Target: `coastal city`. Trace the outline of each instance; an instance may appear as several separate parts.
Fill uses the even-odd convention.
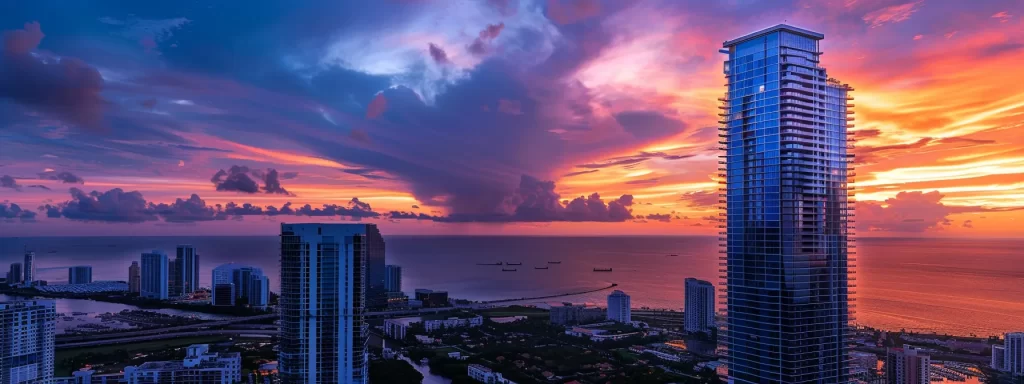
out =
[[[50,283],[36,278],[35,266],[43,255],[28,250],[21,263],[11,263],[1,294],[14,299],[0,305],[4,328],[29,341],[6,353],[26,363],[5,365],[3,369],[60,383],[148,383],[152,382],[251,383],[290,383],[308,367],[296,357],[334,355],[346,350],[348,373],[372,382],[421,383],[426,376],[454,383],[719,383],[728,373],[724,349],[720,346],[722,317],[715,312],[716,286],[708,281],[685,277],[685,300],[675,309],[634,308],[630,295],[613,285],[595,290],[607,292],[607,302],[598,304],[569,302],[573,294],[479,302],[456,299],[444,291],[402,286],[402,266],[387,263],[383,236],[374,224],[282,224],[282,258],[281,293],[269,292],[269,279],[260,268],[241,264],[216,265],[207,280],[199,276],[202,250],[181,244],[170,254],[157,250],[140,254],[124,271],[124,281],[92,281],[91,266],[69,266],[66,281]],[[849,338],[850,376],[856,383],[929,383],[935,381],[961,382],[982,378],[991,383],[1012,383],[1024,373],[1024,331],[989,337],[958,337],[853,327]],[[57,313],[55,300],[88,300],[129,305],[133,308],[111,313]],[[315,288],[337,283],[337,272],[352,269],[357,262],[365,269],[365,284],[316,296]],[[351,305],[330,318],[340,322],[309,324],[289,320],[315,308],[331,308],[327,300]],[[314,275],[300,270],[329,262],[337,267]],[[216,317],[162,314],[158,309],[173,309]],[[305,248],[308,243],[322,250],[319,262]],[[515,260],[492,263],[494,269],[520,265]],[[325,366],[318,366],[317,375],[339,375]],[[543,268],[559,268],[564,261],[550,261]],[[552,303],[544,306],[520,304],[540,300]],[[303,291],[307,301],[287,297]],[[352,333],[343,338],[337,326]],[[313,331],[315,342],[302,333]]]
[[[157,2],[40,0],[0,6],[0,384],[933,384],[1024,384],[1024,92],[1024,2],[1017,0],[668,1],[560,0]]]

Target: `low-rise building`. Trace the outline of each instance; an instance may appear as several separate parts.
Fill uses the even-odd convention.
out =
[[[424,308],[429,308],[444,307],[449,305],[448,300],[448,291],[442,291],[426,289],[415,289],[415,299],[421,301]]]
[[[86,368],[82,368],[81,370],[75,371],[71,377],[58,377],[54,378],[54,384],[120,384],[124,382],[124,377],[123,373],[103,374],[97,375],[93,370]]]
[[[181,361],[167,361],[147,362],[137,366],[129,366],[124,368],[125,383],[130,384],[175,383],[196,383],[231,384],[241,381],[241,358],[239,352],[222,354],[209,352],[209,344],[196,344],[188,347],[185,359]]]
[[[479,315],[465,314],[461,314],[457,316],[450,315],[446,318],[417,317],[390,319],[384,320],[384,334],[396,339],[401,339],[405,338],[409,326],[421,322],[426,332],[430,332],[436,330],[451,328],[472,327],[477,327],[483,325],[483,317]]]
[[[630,337],[643,335],[642,333],[631,328],[627,330],[615,322],[600,323],[584,325],[572,327],[566,330],[564,334],[577,337],[585,337],[595,341],[618,340]]]
[[[516,383],[503,377],[501,373],[493,372],[491,369],[478,364],[470,364],[467,369],[468,371],[468,376],[473,379],[488,384],[516,384]]]
[[[567,325],[584,324],[604,319],[606,313],[604,309],[595,307],[589,307],[585,305],[575,305],[571,303],[563,303],[563,306],[552,306],[549,313],[550,323],[558,325]]]

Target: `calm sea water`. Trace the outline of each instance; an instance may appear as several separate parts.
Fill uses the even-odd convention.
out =
[[[611,283],[631,295],[634,307],[681,308],[684,296],[684,277],[695,277],[717,282],[718,246],[713,237],[440,237],[386,236],[388,263],[402,265],[405,291],[424,288],[448,290],[453,297],[480,300],[541,296],[603,287]],[[875,239],[859,239],[857,285],[857,322],[878,328],[959,334],[991,335],[1024,328],[1024,240],[960,239]],[[222,263],[241,262],[261,267],[271,278],[272,290],[278,286],[278,237],[57,237],[53,238],[0,238],[0,272],[11,262],[19,262],[24,248],[36,250],[39,278],[54,282],[67,281],[67,266],[92,264],[94,280],[127,280],[128,265],[143,252],[159,248],[172,254],[176,244],[193,244],[201,256],[201,285],[209,285],[211,270]],[[607,291],[565,298],[565,301],[603,303]],[[476,266],[476,262],[522,262],[515,272],[503,272],[499,266]],[[593,272],[593,268],[613,268],[613,272]]]

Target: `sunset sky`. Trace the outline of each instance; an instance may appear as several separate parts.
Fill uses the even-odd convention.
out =
[[[823,64],[829,75],[855,87],[857,227],[860,236],[1018,237],[1024,234],[1024,2],[1016,0],[570,1],[473,1],[383,0],[370,2],[325,1],[277,2],[8,1],[0,4],[0,236],[274,234],[280,222],[360,220],[380,225],[384,234],[707,235],[717,234],[717,98],[724,94],[722,41],[783,22],[825,34]]]

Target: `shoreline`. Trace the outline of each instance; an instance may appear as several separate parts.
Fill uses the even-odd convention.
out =
[[[199,305],[180,303],[172,303],[153,300],[141,300],[127,296],[112,297],[108,295],[99,294],[95,295],[79,295],[48,293],[36,291],[30,292],[23,289],[9,290],[11,289],[0,290],[0,294],[16,297],[54,299],[88,300],[133,306],[143,310],[169,309],[215,315],[244,317],[271,313],[270,310],[264,311],[241,307],[217,307],[210,305]],[[941,334],[937,332],[923,332],[901,329],[883,329],[865,325],[850,325],[849,329],[857,331],[870,331],[877,332],[898,333],[915,336],[972,341],[981,341],[1000,340],[1004,334],[979,335]],[[587,294],[604,291],[617,287],[618,283],[613,283],[607,286],[588,290],[532,297],[499,299],[484,301],[470,301],[470,305],[494,305],[498,304],[519,305],[529,304],[516,302],[550,299]],[[683,311],[671,308],[661,308],[639,307],[630,309],[637,311],[662,312],[682,315]],[[452,309],[460,307],[456,305]]]
[[[50,293],[20,289],[8,290],[0,290],[0,294],[14,297],[54,299],[87,300],[133,306],[143,310],[167,309],[215,315],[245,317],[271,313],[267,311],[262,311],[254,309],[241,307],[221,307],[210,305],[200,305],[164,302],[157,300],[147,300],[123,295],[116,297],[104,294],[84,295]]]

